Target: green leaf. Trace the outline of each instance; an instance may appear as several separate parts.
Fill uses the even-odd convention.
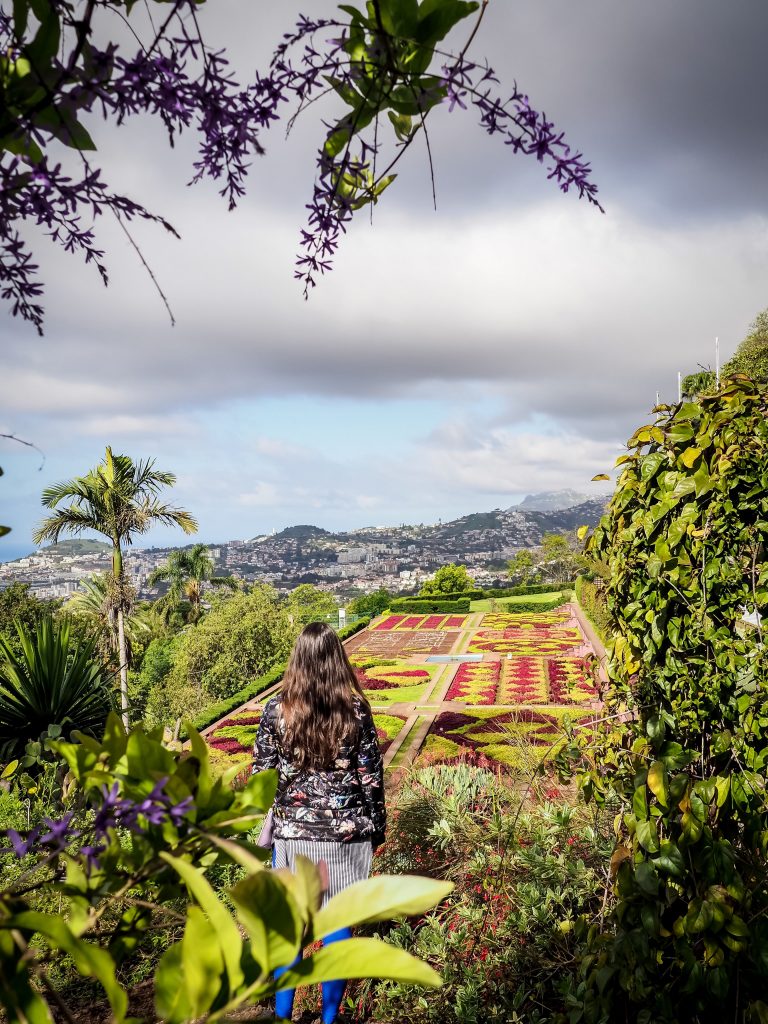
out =
[[[638,821],[636,828],[636,833],[639,843],[644,849],[650,853],[655,853],[659,851],[659,843],[657,830],[655,821],[651,820]]]
[[[667,769],[661,761],[654,761],[648,770],[647,783],[648,787],[663,807],[668,808],[669,793]]]
[[[682,854],[676,845],[671,840],[663,840],[660,845],[660,854],[653,859],[656,866],[668,874],[679,877],[683,875],[684,871],[684,862]]]
[[[313,933],[315,938],[320,938],[340,929],[378,921],[386,921],[396,917],[419,915],[433,908],[449,895],[454,887],[452,883],[436,881],[425,877],[408,875],[398,876],[380,875],[351,885],[331,899],[328,903],[314,918]]]
[[[0,774],[0,779],[6,779],[12,776],[19,766],[19,760],[15,759],[7,763]]]
[[[342,980],[362,978],[378,978],[395,980],[407,984],[417,984],[433,988],[441,987],[442,980],[433,968],[402,950],[380,940],[369,938],[352,938],[325,946],[317,953],[305,959],[282,975],[278,984],[278,990],[320,983],[330,980]]]
[[[205,911],[210,923],[209,933],[220,945],[226,967],[231,989],[235,989],[244,981],[240,961],[242,942],[237,926],[226,907],[221,903],[200,869],[186,861],[161,851],[160,855],[182,878],[191,894]]]
[[[190,906],[187,915],[187,924],[181,946],[181,979],[187,993],[188,1004],[193,1018],[200,1017],[209,1010],[222,988],[224,969],[224,962],[221,950],[217,943],[211,941],[210,934],[211,924],[198,906]]]
[[[266,972],[291,963],[301,950],[304,931],[304,919],[293,897],[276,875],[268,871],[261,871],[237,883],[230,891],[229,895],[236,908],[238,918],[248,933],[254,958]]]
[[[695,898],[690,902],[688,911],[685,916],[684,923],[685,931],[689,934],[697,934],[706,931],[712,921],[712,908],[708,901],[699,898]]]
[[[183,967],[182,943],[178,942],[167,949],[160,959],[154,975],[154,1001],[159,1017],[170,1024],[182,1024],[194,1018],[185,985],[181,983]]]

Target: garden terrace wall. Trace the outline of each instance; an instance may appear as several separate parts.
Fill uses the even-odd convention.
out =
[[[191,723],[197,731],[201,731],[234,711],[273,685],[281,681],[287,666],[286,663],[281,663],[270,670],[265,674],[252,681],[228,698],[210,706],[205,712]],[[345,640],[366,628],[370,624],[371,618],[364,618],[338,632],[339,639]],[[188,733],[184,728],[181,734],[181,739],[187,739]]]

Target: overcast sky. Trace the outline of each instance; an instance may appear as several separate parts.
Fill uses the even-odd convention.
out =
[[[96,128],[101,164],[110,183],[170,218],[183,236],[179,243],[144,225],[136,233],[173,306],[178,323],[173,328],[130,248],[109,223],[98,225],[113,279],[105,291],[90,268],[42,243],[36,249],[47,281],[45,338],[1,310],[0,429],[34,441],[46,457],[0,442],[0,519],[15,529],[0,545],[0,560],[29,551],[43,486],[94,466],[107,443],[135,458],[151,456],[179,477],[172,499],[198,516],[202,541],[242,538],[303,521],[332,529],[400,522],[428,522],[511,504],[530,491],[568,487],[588,491],[593,474],[610,469],[626,437],[648,417],[658,389],[663,400],[676,397],[677,374],[713,362],[716,334],[727,359],[768,297],[768,136],[766,132],[768,5],[762,0],[648,0],[640,5],[603,0],[492,0],[472,53],[489,58],[503,82],[516,81],[591,161],[606,214],[558,191],[539,164],[484,136],[471,112],[438,110],[430,122],[439,204],[433,211],[425,150],[415,145],[370,222],[363,215],[343,242],[335,268],[306,303],[293,279],[293,257],[314,174],[314,152],[333,106],[311,110],[286,143],[279,128],[266,138],[267,156],[255,160],[248,198],[231,214],[210,184],[186,188],[193,151],[188,144],[168,152],[156,126],[140,121],[118,131]],[[333,4],[208,0],[202,18],[208,38],[229,46],[241,79],[260,67],[298,12],[331,13]],[[158,530],[148,541],[182,541],[178,535]]]

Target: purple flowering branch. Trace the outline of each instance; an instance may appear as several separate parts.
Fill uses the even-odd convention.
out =
[[[139,801],[120,796],[120,785],[116,781],[109,790],[104,784],[100,789],[101,801],[89,831],[89,842],[72,852],[73,843],[84,836],[84,830],[75,826],[73,811],[68,811],[59,819],[44,818],[42,824],[22,836],[17,830],[9,829],[2,833],[11,846],[0,850],[0,854],[12,852],[20,859],[31,854],[51,859],[65,852],[78,854],[84,858],[88,870],[99,868],[99,858],[108,847],[113,829],[123,828],[137,835],[145,834],[150,827],[159,827],[169,822],[177,828],[181,827],[185,816],[193,806],[192,796],[175,803],[163,790],[169,779],[165,777],[158,780],[148,796]]]

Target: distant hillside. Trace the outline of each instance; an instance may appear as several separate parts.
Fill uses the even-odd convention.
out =
[[[306,540],[312,538],[325,537],[332,536],[327,530],[311,525],[297,525],[284,529],[274,536],[277,538],[283,539]]]
[[[602,495],[580,493],[572,489],[565,489],[561,490],[542,492],[528,495],[515,507],[525,512],[557,512],[586,504],[596,499],[602,500]]]
[[[45,548],[46,552],[64,557],[69,556],[91,555],[111,550],[110,543],[87,539],[70,539],[58,542]]]

